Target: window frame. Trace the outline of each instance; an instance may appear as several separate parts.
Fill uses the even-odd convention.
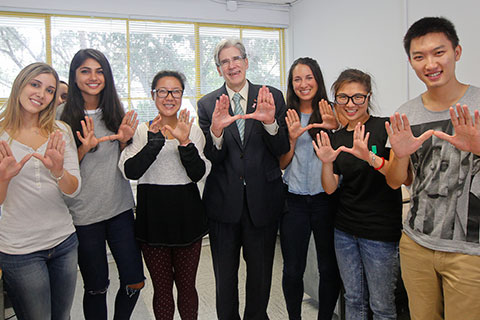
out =
[[[241,41],[243,37],[244,30],[255,30],[278,31],[279,35],[280,81],[281,90],[285,92],[286,88],[285,71],[285,28],[273,27],[267,27],[244,25],[212,23],[204,23],[184,21],[157,20],[155,19],[134,19],[118,17],[94,16],[77,15],[55,14],[29,13],[18,12],[0,11],[0,16],[4,16],[24,18],[43,18],[45,25],[45,49],[46,63],[52,65],[52,40],[51,17],[80,18],[106,20],[118,20],[125,21],[126,26],[127,74],[127,97],[120,97],[122,101],[128,101],[126,109],[130,110],[132,107],[132,102],[136,100],[141,100],[150,99],[150,97],[132,97],[131,87],[130,48],[130,22],[140,22],[144,21],[161,23],[180,24],[187,24],[194,25],[195,51],[195,96],[185,96],[186,99],[193,99],[197,101],[205,94],[201,94],[201,66],[200,62],[201,58],[200,45],[200,27],[224,28],[239,29]],[[2,105],[7,101],[8,97],[0,97],[0,102]]]

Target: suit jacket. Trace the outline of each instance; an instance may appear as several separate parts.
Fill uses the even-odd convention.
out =
[[[223,94],[228,95],[225,85],[203,97],[197,103],[200,126],[206,136],[205,155],[212,163],[212,169],[206,180],[203,197],[209,218],[224,223],[235,223],[240,220],[245,200],[247,204],[252,221],[255,226],[260,227],[276,222],[284,207],[284,190],[278,157],[289,151],[288,131],[285,123],[286,105],[281,91],[272,87],[268,87],[274,98],[276,110],[275,117],[279,127],[277,134],[273,136],[266,132],[261,122],[253,119],[247,119],[245,123],[244,143],[242,145],[237,126],[235,121],[224,129],[222,150],[218,150],[214,144],[210,131],[211,122],[216,100]],[[261,86],[249,83],[249,87],[246,113],[255,112],[253,107]],[[229,112],[234,115],[230,107]]]

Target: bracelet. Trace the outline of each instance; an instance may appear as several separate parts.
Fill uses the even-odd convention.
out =
[[[60,177],[56,177],[51,173],[53,172],[49,171],[51,176],[57,183],[63,178],[65,174],[65,170],[63,168],[62,175],[61,173]]]
[[[366,161],[369,163],[369,165],[373,167],[376,159],[376,155],[371,151],[369,151],[369,154],[371,158],[371,162]]]
[[[374,169],[378,171],[379,169],[380,171],[381,167],[382,169],[385,163],[385,158],[383,157],[381,157],[382,161],[381,165],[377,168],[374,167]]]

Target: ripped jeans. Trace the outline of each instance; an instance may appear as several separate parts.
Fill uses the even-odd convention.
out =
[[[76,227],[79,241],[78,255],[79,265],[84,283],[83,309],[86,320],[94,319],[107,320],[107,292],[109,284],[109,277],[106,247],[107,242],[116,263],[120,280],[120,286],[115,299],[114,320],[129,319],[138,299],[140,289],[133,289],[127,285],[137,284],[144,281],[143,264],[139,247],[134,236],[134,221],[132,209],[109,219],[89,225]]]

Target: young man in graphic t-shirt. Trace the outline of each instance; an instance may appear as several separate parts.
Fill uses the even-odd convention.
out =
[[[391,161],[387,178],[390,183],[400,185],[408,175],[412,177],[410,210],[404,224],[404,231],[400,243],[400,255],[402,274],[409,298],[410,311],[412,319],[480,319],[480,173],[480,119],[478,113],[480,102],[480,89],[458,82],[455,73],[455,67],[461,56],[462,50],[453,24],[447,18],[422,18],[411,26],[404,37],[404,44],[410,63],[420,80],[425,83],[427,90],[419,96],[402,105],[386,127],[395,156]]]

